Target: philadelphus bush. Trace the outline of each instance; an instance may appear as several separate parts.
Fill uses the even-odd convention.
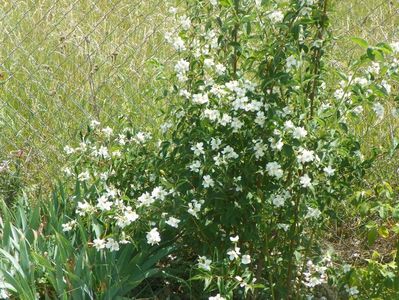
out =
[[[392,80],[397,77],[398,63],[394,58],[398,49],[385,44],[367,48],[367,53],[352,65],[350,74],[337,73],[325,63],[324,53],[331,37],[328,29],[327,0],[262,1],[258,0],[211,0],[207,1],[188,1],[188,13],[179,16],[177,9],[171,9],[180,25],[180,33],[166,33],[166,39],[180,55],[174,66],[174,85],[168,92],[170,110],[165,116],[161,140],[154,139],[151,134],[129,129],[118,133],[94,121],[79,147],[65,147],[74,164],[64,170],[88,190],[86,199],[76,199],[76,217],[86,219],[88,225],[97,227],[97,236],[89,243],[99,251],[118,251],[125,244],[143,240],[152,247],[175,244],[177,261],[169,263],[175,268],[183,268],[183,261],[196,263],[195,274],[191,279],[205,281],[204,295],[210,299],[228,299],[250,295],[263,299],[279,299],[314,295],[320,286],[330,285],[329,270],[333,265],[331,258],[318,248],[325,224],[334,215],[333,206],[353,195],[371,162],[362,152],[349,124],[367,110],[374,110],[378,120],[384,117],[384,100],[393,90]],[[350,281],[337,288],[348,296],[356,297],[359,291]],[[326,81],[334,71],[343,78],[338,87],[330,86]],[[64,224],[64,231],[74,230],[74,221]],[[190,270],[186,270],[182,276],[189,276]],[[357,40],[363,47],[365,41]]]

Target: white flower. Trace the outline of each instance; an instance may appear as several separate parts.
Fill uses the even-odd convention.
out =
[[[158,244],[161,240],[160,235],[157,228],[153,228],[151,231],[147,232],[146,239],[147,237],[147,243],[153,246],[153,245]]]
[[[128,207],[127,207],[122,216],[116,216],[115,219],[117,220],[116,225],[122,228],[124,228],[127,226],[128,226],[139,218],[139,216],[135,211],[134,212],[130,206]]]
[[[391,85],[389,84],[388,83],[386,80],[383,80],[381,83],[382,87],[384,87],[387,92],[387,94],[390,94],[391,92]]]
[[[191,147],[191,149],[194,153],[195,156],[198,156],[205,153],[204,148],[204,144],[202,142],[198,142],[200,143],[197,143]]]
[[[62,230],[65,232],[71,231],[77,223],[75,220],[73,220],[67,223],[63,224],[62,225]]]
[[[241,259],[241,263],[243,264],[247,264],[251,263],[251,259],[250,255],[243,255]]]
[[[300,177],[300,182],[301,186],[305,188],[310,187],[311,187],[312,183],[311,185],[311,178],[306,174]]]
[[[197,173],[199,173],[201,165],[201,162],[197,160],[195,161],[190,165],[187,167],[191,170],[190,171]]]
[[[299,163],[303,164],[309,162],[311,162],[316,159],[315,158],[314,151],[305,149],[301,147],[300,149],[299,147],[299,154],[297,155],[297,159]]]
[[[238,132],[238,130],[242,128],[244,124],[244,123],[237,118],[233,118],[231,124],[232,129],[233,127],[233,132]]]
[[[87,171],[83,172],[78,175],[78,180],[82,182],[84,181],[88,181],[90,178],[90,173]]]
[[[90,127],[93,128],[95,128],[99,126],[100,124],[100,122],[96,120],[92,120],[90,123]]]
[[[335,168],[334,170],[329,164],[329,166],[324,168],[323,170],[327,177],[328,176],[333,176],[335,172]]]
[[[290,224],[278,223],[277,226],[277,228],[284,230],[286,232],[287,232],[290,226],[288,225]]]
[[[214,6],[216,6],[218,4],[218,0],[210,0],[210,3]]]
[[[356,77],[358,78],[354,78],[353,81],[354,84],[359,84],[360,86],[365,87],[368,83],[368,82],[367,78],[361,77],[362,78]]]
[[[395,53],[399,53],[399,42],[393,42],[395,43],[391,43],[391,46],[394,52]]]
[[[360,106],[357,106],[352,110],[354,114],[355,113],[356,115],[360,115],[363,111],[363,106],[359,105]]]
[[[101,196],[101,197],[97,199],[97,203],[96,207],[103,211],[108,211],[110,210],[113,203],[114,202],[108,201],[108,196],[104,195]]]
[[[63,171],[67,177],[72,176],[72,172],[71,168],[67,167],[66,166],[63,170]],[[1,172],[5,169],[4,167],[0,165],[0,172]]]
[[[101,146],[97,152],[98,157],[99,156],[102,156],[104,158],[109,158],[109,155],[108,150],[105,146]]]
[[[213,187],[214,185],[214,180],[209,176],[211,175],[206,175],[204,176],[203,177],[203,187],[206,188]]]
[[[230,241],[235,243],[238,242],[239,238],[238,234],[237,236],[233,237],[230,237]]]
[[[343,271],[344,273],[348,273],[351,269],[351,265],[347,264],[343,265]]]
[[[189,71],[189,62],[183,59],[180,59],[175,66],[175,70],[177,72],[175,73],[184,74]]]
[[[255,0],[255,5],[258,7],[260,7],[262,3],[262,0]]]
[[[206,109],[203,111],[203,115],[206,119],[207,118],[211,121],[215,121],[219,118],[220,114],[221,113],[217,110],[211,109]]]
[[[284,122],[284,129],[287,131],[292,130],[296,127],[295,126],[291,120],[288,120]]]
[[[273,205],[277,207],[281,207],[283,206],[285,202],[285,198],[281,195],[274,195],[272,199],[272,201]]]
[[[186,15],[180,17],[180,23],[182,27],[184,30],[188,30],[191,26],[191,21]]]
[[[212,296],[207,299],[209,300],[225,300],[227,299],[223,297],[219,294],[215,295],[217,296]]]
[[[112,238],[109,238],[108,237],[107,242],[105,246],[108,250],[109,248],[111,252],[114,251],[119,251],[119,243]]]
[[[220,75],[224,75],[226,71],[226,67],[222,64],[216,64],[215,69],[216,74],[220,76]]]
[[[84,202],[78,202],[78,208],[77,206],[76,212],[78,215],[83,216],[90,213],[95,211],[94,207],[86,201]]]
[[[255,146],[253,148],[255,152],[255,155],[256,159],[259,159],[265,155],[265,151],[267,150],[267,145],[263,144],[262,141],[256,141]]]
[[[144,143],[151,138],[151,134],[150,133],[142,132],[141,131],[137,133],[133,139],[135,139],[133,140],[140,144]]]
[[[228,257],[229,255],[229,260],[231,261],[239,258],[240,252],[240,248],[236,246],[234,250],[229,250],[227,253]]]
[[[168,12],[174,15],[177,13],[177,8],[175,7],[170,7],[168,11],[170,11]]]
[[[172,217],[168,217],[170,218],[166,221],[164,222],[167,224],[172,227],[177,228],[178,228],[178,224],[180,223],[180,220],[176,218]]]
[[[198,261],[198,267],[207,271],[210,271],[211,269],[210,264],[211,266],[212,260],[209,259],[204,256],[199,256]]]
[[[293,131],[292,135],[293,135],[294,138],[299,140],[302,139],[307,136],[307,131],[302,127],[296,127]]]
[[[223,117],[219,120],[219,124],[223,126],[225,126],[230,123],[232,119],[230,115],[229,117],[229,115],[225,113],[221,116]]]
[[[213,59],[211,58],[207,58],[205,59],[204,60],[204,66],[207,68],[211,68],[213,67],[215,63]]]
[[[346,291],[349,295],[350,296],[357,296],[355,295],[359,294],[359,292],[356,286],[352,287],[349,288],[347,285],[345,287]]]
[[[239,156],[234,150],[231,146],[227,145],[229,146],[227,146],[223,149],[222,153],[224,157],[224,158],[229,159],[237,159]]]
[[[255,121],[256,124],[263,127],[266,119],[264,112],[260,111],[258,111],[256,116]]]
[[[174,47],[176,51],[182,51],[186,50],[186,47],[184,41],[180,37],[176,37],[173,42],[173,47]]]
[[[102,131],[106,137],[110,137],[113,133],[113,129],[109,127],[105,127],[107,128],[103,128]]]
[[[94,239],[93,244],[93,245],[98,251],[105,248],[105,240],[103,239]]]
[[[205,104],[209,102],[209,99],[207,94],[194,94],[192,97],[192,99],[193,103],[198,104]]]
[[[269,162],[266,166],[266,171],[267,171],[269,176],[275,177],[276,179],[280,179],[283,175],[283,170],[282,170],[280,165],[276,162]]]
[[[198,217],[197,213],[201,211],[202,203],[194,199],[194,200],[190,201],[192,202],[188,204],[189,208],[188,209],[188,213],[194,216],[194,217],[198,218]]]
[[[143,193],[138,199],[139,203],[140,201],[140,207],[141,205],[148,206],[155,202],[155,199],[147,192]]]
[[[316,208],[308,207],[308,210],[306,215],[305,218],[312,218],[316,219],[320,217],[321,216],[321,212],[320,210]]]
[[[67,155],[73,154],[75,151],[76,150],[71,147],[67,145],[67,146],[64,147],[64,150]]]
[[[273,23],[278,23],[282,22],[284,18],[284,14],[282,12],[277,10],[278,11],[274,11],[269,14],[268,17],[271,21]]]
[[[159,186],[154,188],[151,194],[151,197],[155,199],[155,200],[159,200],[164,201],[168,193],[162,186]]]
[[[289,72],[292,68],[293,68],[298,66],[299,64],[296,58],[292,55],[290,56],[286,59],[286,67]]]
[[[371,66],[368,67],[368,72],[376,74],[379,74],[380,72],[380,64],[376,62],[372,62]]]
[[[211,145],[212,150],[217,150],[219,149],[221,144],[221,140],[218,138],[212,138],[210,143]]]
[[[379,119],[382,119],[384,116],[385,110],[382,104],[378,102],[376,102],[375,104],[374,102],[373,109]]]

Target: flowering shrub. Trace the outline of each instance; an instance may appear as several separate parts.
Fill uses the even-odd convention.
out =
[[[367,48],[367,53],[352,65],[350,75],[338,74],[343,78],[337,89],[326,84],[327,75],[334,70],[325,63],[324,55],[331,38],[328,30],[327,1],[278,1],[227,0],[223,1],[195,1],[188,3],[190,15],[176,16],[182,30],[178,35],[167,34],[166,38],[180,55],[174,67],[176,81],[169,93],[171,99],[170,110],[162,127],[163,138],[156,142],[150,134],[128,129],[118,134],[94,121],[79,147],[67,147],[65,151],[75,157],[78,183],[90,191],[86,199],[78,199],[76,213],[87,221],[87,226],[100,224],[93,246],[100,251],[118,251],[120,245],[142,238],[151,246],[175,244],[183,261],[196,259],[198,272],[192,279],[204,279],[206,292],[214,299],[231,298],[235,295],[251,294],[263,298],[287,298],[313,293],[317,286],[330,284],[327,269],[332,266],[331,261],[326,265],[318,243],[337,205],[353,196],[372,160],[361,153],[361,146],[350,125],[366,110],[373,110],[379,119],[384,117],[384,100],[392,91],[391,81],[397,77],[397,63],[393,59],[396,49],[386,44],[370,47],[357,38],[355,42]],[[346,284],[344,292],[352,297],[357,295],[357,288]],[[94,181],[97,188],[88,189]],[[72,169],[66,169],[67,174],[73,175]],[[313,260],[323,265],[314,267]],[[179,262],[169,262],[177,268]],[[68,229],[74,226],[65,224]]]

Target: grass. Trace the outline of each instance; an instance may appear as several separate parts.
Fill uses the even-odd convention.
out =
[[[156,110],[162,91],[159,79],[162,66],[169,63],[171,54],[169,47],[164,42],[163,36],[174,24],[167,16],[167,1],[92,1],[40,0],[34,1],[4,2],[0,12],[1,40],[0,58],[0,160],[12,152],[24,156],[26,173],[30,184],[46,184],[52,176],[57,175],[62,159],[62,148],[70,142],[76,140],[77,133],[94,117],[103,123],[114,127],[118,116],[128,112],[135,124],[153,127],[157,125]],[[392,40],[398,32],[398,4],[393,1],[381,0],[362,0],[334,1],[331,19],[337,40],[332,51],[337,61],[348,62],[358,51],[348,37],[353,36],[363,37],[371,43]],[[387,131],[383,125],[378,134],[371,129],[367,137],[375,144],[379,144],[381,135]]]
[[[0,60],[0,158],[7,156],[11,151],[23,150],[24,159],[33,183],[38,178],[48,178],[57,173],[62,156],[62,148],[71,141],[75,140],[78,132],[92,119],[97,119],[110,126],[115,126],[118,115],[130,112],[134,123],[146,126],[154,123],[155,110],[158,88],[156,79],[159,75],[161,65],[168,62],[170,54],[169,48],[164,43],[164,34],[173,24],[166,16],[167,2],[119,0],[115,1],[60,1],[41,0],[35,1],[4,2],[0,11],[1,40]]]

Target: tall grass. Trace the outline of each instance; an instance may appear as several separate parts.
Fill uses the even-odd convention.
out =
[[[55,1],[42,0],[33,1],[4,2],[0,10],[1,41],[0,58],[0,156],[15,150],[23,150],[31,178],[35,182],[37,177],[46,178],[58,172],[59,162],[62,158],[61,150],[89,120],[96,119],[115,127],[119,115],[129,112],[135,123],[143,125],[156,123],[154,110],[159,93],[157,79],[162,64],[167,63],[170,53],[164,42],[164,32],[172,29],[173,24],[166,15],[168,4],[164,1],[71,1],[61,0]]]

